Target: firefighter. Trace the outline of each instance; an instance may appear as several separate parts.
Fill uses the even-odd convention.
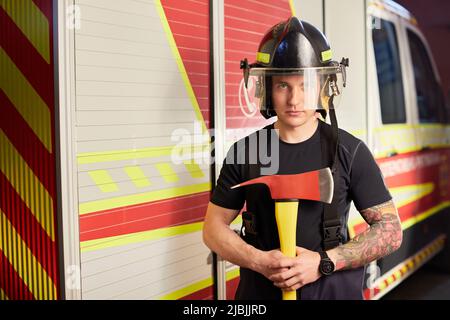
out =
[[[398,249],[402,240],[402,230],[396,207],[384,182],[381,172],[367,146],[360,140],[338,127],[334,109],[337,105],[346,81],[346,69],[349,60],[343,59],[340,63],[332,60],[332,53],[326,37],[317,28],[306,22],[292,17],[273,26],[262,39],[258,49],[256,63],[249,64],[246,58],[241,63],[248,95],[259,108],[262,115],[267,119],[277,116],[276,121],[234,144],[230,149],[225,160],[205,217],[203,236],[205,245],[225,259],[240,266],[240,280],[235,299],[281,299],[281,290],[297,290],[297,299],[363,299],[362,290],[365,266],[370,262],[387,255]],[[277,163],[275,174],[295,174],[330,167],[334,178],[334,196],[331,205],[310,201],[300,201],[297,223],[296,257],[286,257],[281,253],[274,212],[274,203],[266,186],[260,184],[236,189],[229,189],[234,185],[261,175],[266,165],[259,158],[252,164],[249,155],[260,154],[260,148],[266,144],[272,161]],[[347,223],[351,200],[369,225],[367,230],[349,239]],[[243,225],[239,235],[228,226],[238,215],[245,203],[246,211],[242,213]],[[321,119],[330,116],[331,126]],[[275,138],[262,139],[262,133]],[[257,146],[250,145],[252,141],[258,141]]]

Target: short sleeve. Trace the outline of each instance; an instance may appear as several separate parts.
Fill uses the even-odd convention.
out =
[[[245,200],[245,192],[244,188],[231,189],[231,187],[240,183],[243,182],[241,175],[241,166],[244,164],[238,164],[237,156],[232,152],[236,150],[234,144],[228,152],[227,156],[224,160],[222,168],[220,172],[218,180],[210,201],[218,206],[229,209],[239,210],[243,207]]]
[[[360,211],[388,201],[392,199],[392,197],[386,185],[381,171],[373,156],[365,143],[361,141],[356,149],[351,163],[350,184],[350,192],[356,208]]]

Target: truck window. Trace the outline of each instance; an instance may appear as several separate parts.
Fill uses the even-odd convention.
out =
[[[445,107],[445,100],[442,91],[433,71],[432,65],[426,49],[423,43],[419,37],[415,32],[408,30],[408,40],[411,53],[414,74],[416,93],[417,104],[420,123],[444,123],[448,122],[448,116]]]
[[[406,123],[406,117],[402,75],[396,31],[394,24],[385,20],[381,19],[379,27],[372,29],[372,37],[377,70],[378,82],[382,120],[383,124],[402,123]]]

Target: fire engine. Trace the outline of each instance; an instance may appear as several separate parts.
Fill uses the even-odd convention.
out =
[[[244,57],[254,60],[261,37],[274,24],[293,15],[318,27],[328,36],[335,58],[348,57],[350,61],[346,87],[337,114],[340,126],[364,141],[374,154],[399,211],[404,232],[403,246],[395,253],[368,265],[364,293],[365,299],[379,299],[439,252],[441,268],[450,269],[449,250],[445,243],[449,230],[450,111],[445,106],[437,70],[428,45],[414,17],[405,9],[392,1],[370,0],[216,0],[0,0],[0,291],[1,299],[232,299],[239,279],[238,267],[216,257],[202,242],[202,220],[224,156],[232,142],[268,124],[245,96],[239,62]],[[368,227],[352,207],[348,228],[353,236]],[[242,219],[238,218],[231,226],[239,230]]]

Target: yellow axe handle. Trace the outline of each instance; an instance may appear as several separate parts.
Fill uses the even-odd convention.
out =
[[[285,256],[292,257],[296,257],[296,238],[297,218],[298,208],[299,202],[294,200],[292,201],[275,201],[275,214],[278,230],[280,241],[280,245],[281,251]],[[296,291],[283,291],[282,295],[284,300],[296,300],[297,298]]]

